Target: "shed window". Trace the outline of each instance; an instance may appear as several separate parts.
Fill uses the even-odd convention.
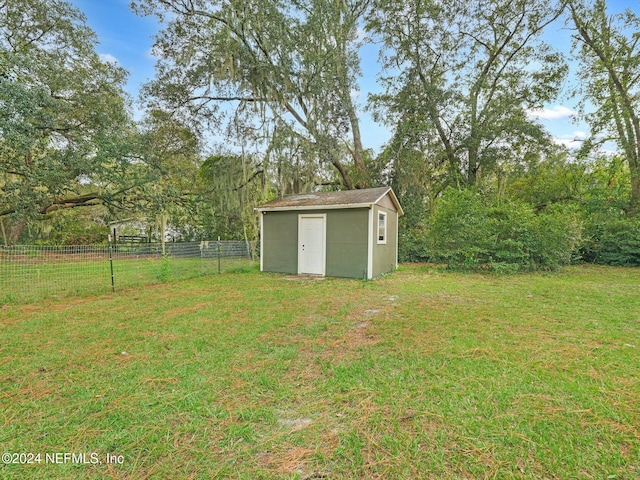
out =
[[[378,212],[378,225],[377,244],[387,244],[387,223],[386,218],[387,216],[386,212]]]

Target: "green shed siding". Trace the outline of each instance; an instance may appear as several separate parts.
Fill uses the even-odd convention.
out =
[[[327,238],[326,275],[336,277],[349,277],[364,278],[367,269],[368,219],[369,209],[365,208],[358,209],[326,210],[327,216]]]
[[[373,268],[372,277],[376,277],[382,274],[391,272],[395,269],[397,262],[397,234],[398,220],[397,211],[382,207],[379,205],[375,205],[373,215],[373,240],[372,244],[373,250]],[[377,240],[378,228],[378,212],[386,212],[387,230],[387,235],[386,244],[378,244]]]
[[[326,275],[334,277],[351,277],[362,278],[365,274],[367,267],[368,209],[324,210],[268,212],[262,217],[263,227],[263,252],[263,271],[279,273],[298,273],[298,221],[299,215],[308,215],[326,214]]]
[[[377,188],[339,192],[324,192],[292,195],[273,200],[256,209],[261,215],[261,270],[268,272],[297,274],[300,270],[297,262],[304,261],[302,270],[333,277],[372,278],[393,271],[397,265],[398,216],[404,214],[392,190],[386,186]],[[386,212],[386,243],[378,244],[378,212]],[[323,227],[311,219],[302,221],[301,216],[325,218]],[[299,235],[306,239],[304,248],[299,252]],[[322,242],[317,235],[324,235]],[[318,248],[324,244],[324,251]]]
[[[263,227],[261,242],[262,244],[262,266],[264,271],[278,273],[297,273],[298,251],[298,212],[292,211],[287,212],[268,212],[262,217]]]

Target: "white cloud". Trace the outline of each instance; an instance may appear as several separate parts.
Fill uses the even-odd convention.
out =
[[[120,62],[119,61],[116,57],[110,54],[106,53],[107,54],[99,54],[99,58],[103,63],[107,63],[115,65],[120,66]]]
[[[526,110],[529,117],[546,120],[554,120],[572,117],[576,112],[566,107],[562,106],[555,106],[551,108],[534,109]]]
[[[582,131],[574,131],[573,133],[564,135],[558,136],[554,138],[554,142],[559,145],[562,145],[570,149],[580,148],[584,140],[588,138],[589,133]]]

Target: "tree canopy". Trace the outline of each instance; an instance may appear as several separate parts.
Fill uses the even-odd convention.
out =
[[[623,14],[609,15],[605,0],[596,0],[592,2],[574,1],[569,1],[570,20],[575,30],[574,47],[581,66],[579,74],[580,82],[577,92],[582,100],[583,114],[591,126],[592,136],[586,144],[586,150],[610,140],[615,141],[627,161],[630,172],[632,211],[640,213],[640,17],[628,9]],[[595,106],[595,110],[591,111],[586,110],[588,104]]]
[[[503,0],[452,2],[429,0],[378,0],[369,17],[369,28],[383,43],[382,59],[385,70],[381,78],[387,92],[373,97],[380,118],[396,130],[392,146],[399,151],[410,149],[421,153],[433,172],[456,184],[471,185],[511,163],[522,161],[528,154],[536,154],[551,141],[543,128],[527,117],[527,110],[541,106],[555,98],[567,69],[561,54],[540,39],[543,30],[561,15],[562,8],[551,1]]]
[[[220,103],[236,105],[231,115],[236,120],[244,115],[251,121],[256,121],[265,132],[284,131],[308,145],[319,166],[327,164],[336,169],[340,184],[347,188],[367,186],[368,180],[360,131],[358,111],[352,96],[359,70],[359,59],[357,49],[358,29],[369,0],[347,0],[343,1],[309,0],[289,2],[262,0],[249,3],[239,0],[221,2],[197,0],[138,0],[133,3],[139,13],[156,14],[166,27],[158,36],[154,47],[158,53],[157,78],[148,88],[148,93],[165,108],[175,110],[209,125],[218,125],[224,113]]]
[[[11,215],[17,228],[13,236],[18,234],[26,219],[63,207],[92,204],[102,195],[98,190],[84,188],[107,172],[121,158],[119,141],[125,135],[129,120],[123,88],[125,73],[121,67],[101,61],[95,50],[96,35],[85,25],[84,15],[65,2],[45,0],[6,0],[0,4],[0,217]]]

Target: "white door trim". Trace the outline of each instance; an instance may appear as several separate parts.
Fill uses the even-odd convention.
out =
[[[311,274],[324,276],[326,272],[326,213],[321,214],[298,214],[298,274]],[[302,267],[303,263],[303,224],[305,218],[322,218],[322,228],[320,233],[321,249],[321,267],[320,271],[314,272],[304,272]]]

